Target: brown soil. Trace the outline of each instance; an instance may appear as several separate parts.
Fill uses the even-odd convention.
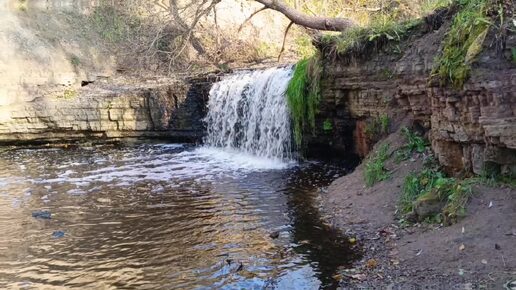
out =
[[[390,287],[390,289],[503,289],[505,282],[516,280],[516,189],[504,186],[492,187],[477,184],[473,188],[474,195],[467,207],[467,215],[451,226],[445,226],[425,223],[402,227],[396,217],[397,204],[405,176],[409,173],[421,170],[423,166],[423,154],[415,154],[412,159],[397,164],[392,157],[386,164],[392,177],[369,188],[364,185],[363,165],[358,166],[354,172],[335,181],[323,197],[323,208],[332,224],[356,239],[363,249],[364,257],[354,265],[354,269],[343,270],[335,279],[341,279],[342,289]],[[377,144],[375,148],[384,143],[388,143],[392,153],[403,145],[404,140],[398,131]]]

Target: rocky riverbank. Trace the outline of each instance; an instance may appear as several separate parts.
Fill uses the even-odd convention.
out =
[[[510,49],[516,42],[515,34],[509,31],[501,43],[494,29],[490,30],[480,53],[472,64],[470,77],[461,88],[443,85],[432,76],[436,58],[442,51],[455,11],[444,10],[428,17],[397,42],[382,41],[363,45],[364,50],[337,54],[333,44],[320,43],[324,73],[321,82],[321,109],[316,119],[317,128],[324,128],[308,141],[315,148],[334,149],[341,157],[352,152],[364,158],[353,173],[335,180],[323,196],[323,209],[330,224],[346,233],[363,248],[364,258],[351,269],[343,270],[335,277],[344,289],[380,288],[397,289],[501,289],[516,278],[516,190],[514,183],[516,156],[516,81],[516,67],[510,56]],[[408,128],[420,137],[413,146],[419,147],[407,153],[407,137],[402,128]],[[508,183],[485,182],[480,176],[505,176]],[[462,201],[458,211],[450,215],[446,206],[459,197]],[[414,191],[419,195],[411,196],[409,203],[410,213],[404,212],[402,201],[406,194]],[[430,181],[424,174],[435,174]],[[372,181],[368,175],[378,174]],[[427,185],[438,180],[438,185]],[[429,160],[435,165],[429,169]]]
[[[473,195],[466,208],[466,215],[451,226],[435,223],[421,223],[409,224],[404,222],[400,213],[400,198],[406,176],[411,173],[420,172],[424,166],[425,154],[417,153],[412,154],[409,159],[398,163],[395,159],[395,152],[404,146],[404,138],[398,130],[373,147],[373,152],[385,144],[389,145],[389,158],[384,165],[389,174],[388,178],[370,187],[365,186],[364,177],[365,164],[360,165],[354,172],[334,181],[323,196],[323,208],[330,223],[345,232],[363,248],[364,257],[350,270],[344,270],[334,278],[339,280],[343,289],[381,288],[396,289],[475,289],[502,289],[504,284],[514,280],[516,273],[516,249],[514,245],[516,241],[516,188],[505,185],[488,186],[479,182],[472,186]]]

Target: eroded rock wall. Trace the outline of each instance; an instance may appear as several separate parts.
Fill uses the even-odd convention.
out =
[[[21,102],[0,106],[0,143],[39,142],[86,140],[93,138],[153,137],[169,138],[180,141],[195,141],[201,138],[204,130],[202,120],[205,114],[206,100],[211,83],[207,78],[189,81],[172,81],[168,83],[135,86],[127,85],[93,85],[77,90],[66,89],[37,97],[31,101]]]
[[[338,57],[330,50],[322,49],[324,61],[324,76],[322,86],[321,112],[317,121],[318,127],[323,128],[323,122],[331,122],[334,128],[329,132],[321,130],[309,141],[316,146],[324,144],[346,151],[352,150],[364,157],[369,150],[376,136],[367,136],[366,127],[373,120],[387,114],[392,120],[403,111],[411,114],[419,127],[427,131],[433,148],[440,162],[449,172],[457,174],[480,173],[487,167],[492,167],[497,170],[516,172],[516,66],[511,60],[510,48],[516,46],[516,39],[514,33],[509,32],[505,40],[505,48],[496,47],[498,43],[493,31],[485,42],[483,51],[473,64],[471,76],[462,89],[441,86],[430,78],[435,57],[439,54],[440,48],[449,27],[449,20],[442,23],[426,23],[405,41],[393,46],[386,46],[378,51],[355,57]]]

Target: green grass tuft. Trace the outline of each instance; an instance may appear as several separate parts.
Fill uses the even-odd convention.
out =
[[[411,154],[415,152],[419,153],[423,153],[429,145],[427,141],[421,136],[412,131],[405,127],[406,128],[402,128],[402,134],[405,139],[407,143],[401,148],[396,152],[396,161],[401,161],[410,158]]]
[[[316,54],[310,58],[299,61],[296,65],[293,76],[289,83],[287,90],[287,100],[293,122],[294,140],[297,146],[302,147],[303,132],[307,130],[315,132],[315,116],[318,110],[320,99],[320,82],[322,71],[322,67],[320,57]]]
[[[388,17],[382,17],[374,21],[369,27],[354,27],[349,29],[341,34],[334,34],[324,35],[322,38],[322,43],[334,45],[336,53],[341,55],[349,53],[361,53],[368,45],[375,44],[377,49],[381,43],[398,42],[402,40],[408,33],[412,29],[418,25],[422,21],[419,19],[398,22]]]
[[[403,214],[411,213],[414,209],[414,205],[416,201],[428,199],[429,197],[438,199],[446,204],[439,215],[443,218],[431,219],[432,220],[444,220],[448,223],[452,223],[460,216],[465,215],[465,207],[472,194],[471,188],[472,180],[464,180],[460,181],[453,178],[446,177],[442,172],[436,169],[425,169],[418,174],[412,173],[405,178],[399,202],[400,209]]]
[[[447,36],[444,42],[442,55],[437,58],[433,74],[438,76],[442,85],[446,85],[450,84],[457,88],[461,88],[469,76],[473,59],[480,52],[488,30],[492,23],[488,16],[489,6],[488,0],[459,0],[458,3],[460,11],[455,16]]]
[[[383,144],[378,150],[378,151],[371,155],[367,160],[365,164],[364,176],[365,184],[369,187],[380,181],[386,180],[390,176],[389,172],[385,169],[385,162],[389,157],[388,152],[389,148],[389,144]]]

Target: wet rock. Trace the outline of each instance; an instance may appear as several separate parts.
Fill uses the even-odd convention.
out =
[[[40,210],[32,212],[32,217],[38,219],[51,219],[51,212],[46,210]]]
[[[55,231],[52,233],[52,237],[55,238],[63,238],[65,235],[66,234],[62,231]]]
[[[277,239],[279,237],[280,233],[279,231],[275,231],[271,233],[270,232],[269,237],[273,239]]]

